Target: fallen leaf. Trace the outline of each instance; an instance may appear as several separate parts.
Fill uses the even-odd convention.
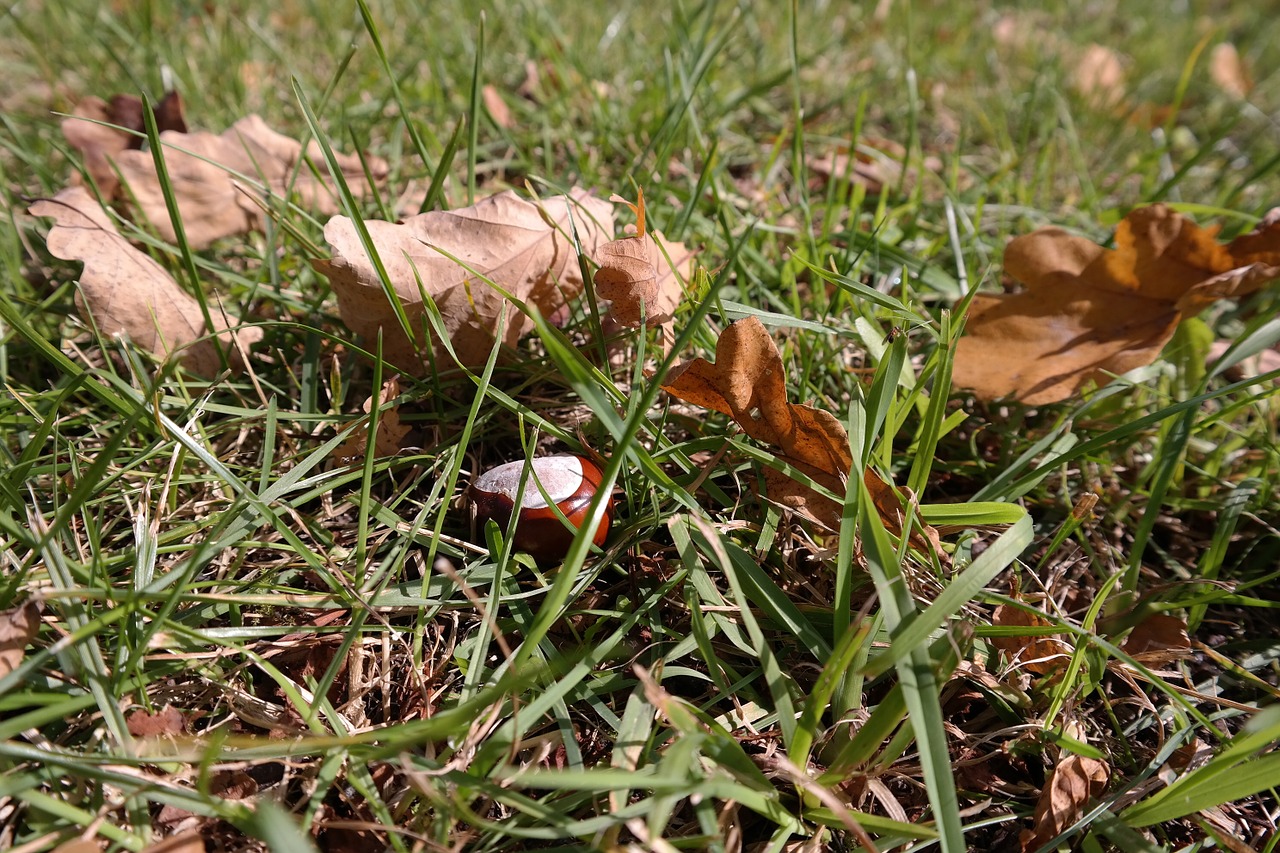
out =
[[[593,279],[599,297],[610,301],[609,315],[623,328],[640,325],[642,314],[647,327],[670,326],[676,309],[684,297],[684,284],[692,274],[694,252],[681,243],[669,241],[659,232],[646,232],[644,199],[641,191],[636,205],[614,196],[612,201],[621,201],[631,207],[637,216],[636,235],[611,241],[599,247],[595,254],[595,260],[599,268]],[[665,334],[664,342],[672,336]]]
[[[154,713],[139,709],[132,712],[126,717],[126,723],[129,733],[137,738],[152,738],[176,736],[186,732],[186,723],[181,711],[167,704],[165,707]]]
[[[120,94],[107,101],[91,96],[77,104],[71,116],[61,121],[61,130],[68,143],[80,152],[87,172],[103,197],[113,197],[119,185],[114,162],[121,151],[141,149],[145,127],[143,100],[137,96]],[[187,128],[183,115],[181,99],[176,92],[170,91],[153,108],[157,129],[162,132],[170,130],[185,133]]]
[[[731,416],[749,437],[780,449],[778,456],[836,494],[843,494],[853,461],[847,433],[835,415],[815,407],[787,402],[783,362],[775,344],[758,318],[750,317],[734,322],[722,332],[717,343],[715,363],[698,358],[675,367],[663,383],[664,390],[684,401]],[[775,501],[804,513],[830,528],[839,528],[842,506],[780,472],[771,469],[766,472],[766,491]],[[886,527],[895,533],[902,532],[906,509],[894,489],[869,468],[863,477]],[[910,539],[915,548],[942,555],[935,530],[917,521]]]
[[[218,136],[207,132],[184,134],[171,131],[161,134],[166,163],[187,238],[192,247],[201,250],[221,238],[262,229],[266,217],[259,203],[265,195],[297,198],[301,205],[320,214],[333,214],[342,208],[335,189],[311,171],[313,165],[320,174],[328,176],[321,147],[313,139],[304,155],[301,143],[271,129],[259,116],[249,115]],[[126,151],[119,155],[120,171],[132,201],[162,237],[172,242],[176,238],[150,152]],[[383,159],[367,155],[363,164],[359,155],[335,155],[349,189],[358,197],[372,192],[365,165],[376,183],[384,180],[390,169]]]
[[[84,262],[75,301],[81,314],[107,337],[122,335],[163,359],[179,351],[182,362],[191,372],[204,376],[214,376],[222,365],[213,342],[206,338],[207,330],[199,303],[182,289],[155,260],[132,246],[116,229],[106,211],[85,187],[71,187],[61,190],[54,198],[39,200],[29,207],[31,215],[53,217],[54,223],[47,236],[48,251],[57,258]],[[214,304],[209,305],[214,323],[233,366],[240,364],[249,347],[263,336],[260,328],[229,329],[237,323]]]
[[[1240,100],[1247,98],[1253,88],[1253,80],[1238,52],[1234,45],[1228,42],[1216,44],[1210,55],[1209,66],[1210,77],[1216,85],[1231,97]]]
[[[196,830],[167,838],[145,848],[141,853],[204,853],[205,846],[202,834]]]
[[[103,846],[86,839],[74,839],[61,844],[52,851],[52,853],[101,853]]]
[[[969,312],[965,336],[958,342],[953,379],[985,400],[1011,396],[1031,405],[1056,402],[1077,394],[1085,385],[1153,362],[1184,316],[1193,316],[1218,299],[1244,297],[1280,275],[1280,217],[1268,217],[1258,229],[1227,244],[1217,243],[1213,229],[1203,229],[1162,204],[1133,210],[1117,227],[1114,251],[1058,228],[1047,228],[1013,239],[1005,251],[1005,272],[1027,285],[1021,293],[976,296]]]
[[[1253,356],[1244,359],[1227,370],[1224,374],[1233,381],[1254,377],[1280,369],[1280,349],[1273,348],[1263,350]],[[1211,345],[1207,354],[1207,363],[1211,365],[1223,356],[1232,345],[1232,341],[1218,340]]]
[[[1072,79],[1074,86],[1095,108],[1109,108],[1117,106],[1124,100],[1126,81],[1123,61],[1117,52],[1100,44],[1092,43],[1076,56]]]
[[[378,419],[373,451],[375,457],[395,456],[401,449],[403,440],[410,430],[410,426],[401,424],[397,406],[381,411]],[[362,419],[362,423],[351,433],[350,437],[330,454],[340,465],[348,465],[364,459],[369,446],[368,429],[368,419]],[[376,397],[367,398],[362,407],[366,414],[371,413],[374,405],[381,407],[400,394],[399,376],[394,376],[385,382]]]
[[[1159,666],[1187,657],[1191,651],[1191,645],[1185,620],[1168,614],[1152,614],[1135,626],[1123,644],[1121,649],[1143,664]]]
[[[500,317],[506,315],[502,341],[513,348],[534,322],[514,308],[499,289],[548,316],[582,292],[583,282],[570,234],[574,228],[583,251],[590,254],[607,239],[613,228],[613,210],[608,203],[577,189],[572,194],[530,203],[509,190],[487,198],[468,208],[423,213],[398,223],[370,220],[364,223],[418,340],[406,337],[352,221],[344,216],[333,217],[325,227],[325,237],[334,250],[334,258],[312,263],[331,280],[343,321],[353,331],[373,342],[381,328],[385,360],[416,376],[430,372],[432,355],[437,366],[453,364],[444,345],[430,333],[430,348],[424,335],[423,293],[434,301],[459,362],[468,367],[483,365],[491,351]]]
[[[1020,668],[1041,674],[1046,674],[1062,667],[1066,662],[1072,651],[1070,646],[1057,635],[1029,634],[1024,635],[992,636],[990,641],[1008,657],[1013,664]],[[993,626],[1008,628],[1012,627],[1043,628],[1051,627],[1052,623],[1044,617],[1015,606],[1000,604],[993,610],[992,621]]]
[[[1035,810],[1034,830],[1024,830],[1021,837],[1023,851],[1036,849],[1047,843],[1078,820],[1090,799],[1098,797],[1105,791],[1109,776],[1109,769],[1103,761],[1071,753],[1058,762],[1042,791]]]
[[[504,129],[508,129],[515,125],[510,109],[499,91],[491,84],[486,84],[482,89],[482,98],[485,109],[498,127]]]
[[[833,180],[846,180],[866,187],[868,194],[878,195],[887,187],[894,186],[901,180],[907,157],[906,148],[893,140],[881,138],[863,138],[851,153],[849,144],[843,144],[823,154],[806,158],[808,171],[823,183]],[[922,166],[929,172],[940,172],[943,168],[942,160],[931,155],[924,158]],[[915,179],[915,169],[907,172],[908,182]],[[821,183],[812,187],[819,190]]]
[[[25,649],[36,637],[41,623],[38,602],[30,601],[21,606],[0,612],[0,678],[4,677],[20,666],[25,656]]]

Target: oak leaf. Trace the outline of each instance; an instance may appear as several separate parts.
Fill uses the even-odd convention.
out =
[[[85,98],[77,104],[71,116],[61,121],[61,130],[68,143],[80,152],[86,171],[104,197],[113,197],[119,185],[114,162],[122,151],[142,148],[145,125],[143,100],[135,95],[117,94],[109,102],[93,96]],[[183,133],[187,131],[180,96],[171,90],[152,108],[157,127],[162,132],[171,130]]]
[[[1122,646],[1122,650],[1132,656],[1141,663],[1150,666],[1160,666],[1190,656],[1192,649],[1186,621],[1170,614],[1152,614],[1134,627]]]
[[[748,436],[779,449],[777,456],[837,495],[843,494],[853,461],[847,433],[837,417],[819,408],[787,401],[783,363],[775,343],[759,319],[750,317],[734,322],[722,332],[717,343],[715,363],[699,358],[677,366],[667,375],[662,388],[684,401],[731,416]],[[831,529],[839,528],[842,506],[790,477],[771,469],[766,475],[766,491],[777,502],[807,514]],[[904,528],[906,509],[894,489],[869,468],[863,476],[877,509],[889,529],[898,534]],[[942,554],[935,530],[917,520],[910,540],[915,548]]]
[[[1005,272],[1027,286],[1016,294],[976,296],[971,306],[965,336],[958,341],[953,380],[987,400],[1011,396],[1031,406],[1059,401],[1076,394],[1087,384],[1152,363],[1180,323],[1219,299],[1244,297],[1280,275],[1280,216],[1270,217],[1255,231],[1224,245],[1215,239],[1216,229],[1203,229],[1162,204],[1133,210],[1117,227],[1114,250],[1054,227],[1012,239],[1004,255]]]
[[[634,205],[616,196],[610,200],[628,204],[637,215],[636,234],[603,244],[596,252],[595,260],[599,268],[593,278],[597,294],[610,302],[609,315],[622,327],[639,326],[643,314],[645,325],[651,328],[658,326],[669,327],[676,309],[684,297],[684,284],[692,274],[694,252],[682,243],[668,240],[659,232],[646,232],[644,199],[642,192]]]
[[[1046,635],[1038,632],[1023,635],[995,636],[990,638],[993,645],[1005,654],[1015,666],[1040,674],[1046,674],[1064,667],[1073,649],[1056,634]],[[1041,629],[1051,627],[1053,623],[1043,616],[1012,605],[1001,604],[993,610],[992,623],[996,627]]]
[[[512,306],[503,292],[549,317],[581,292],[584,285],[571,236],[575,230],[584,253],[594,252],[613,231],[613,213],[610,204],[581,190],[533,203],[508,190],[465,208],[424,213],[396,223],[367,219],[364,224],[417,339],[411,341],[403,330],[353,222],[343,215],[332,218],[325,227],[325,236],[335,255],[313,263],[331,281],[345,325],[371,342],[382,329],[384,359],[418,377],[430,371],[431,356],[438,365],[453,364],[444,345],[430,332],[430,347],[425,336],[424,293],[435,302],[457,359],[467,367],[483,366],[492,348],[500,319],[505,315],[502,342],[513,347],[533,326],[533,321]]]
[[[29,601],[24,605],[0,612],[0,677],[6,676],[20,666],[25,656],[25,649],[36,637],[41,623],[39,604],[34,601]]]
[[[321,214],[334,214],[341,208],[336,190],[329,184],[322,149],[314,139],[304,151],[300,142],[274,131],[257,115],[247,116],[222,133],[187,132],[177,95],[170,95],[157,108],[157,122],[166,165],[188,243],[200,250],[223,238],[262,229],[266,216],[262,210],[266,197],[296,197],[300,204]],[[175,234],[151,152],[140,150],[141,138],[130,132],[143,130],[141,100],[119,95],[109,105],[96,98],[85,99],[72,118],[63,121],[63,135],[83,153],[87,169],[105,198],[129,208],[135,221],[147,220],[162,238],[175,242]],[[369,177],[380,184],[390,171],[386,162],[379,157],[337,154],[336,158],[348,186],[357,197],[371,192]],[[120,130],[95,123],[104,121],[120,125]]]
[[[180,352],[182,363],[193,373],[212,377],[222,366],[214,342],[208,339],[204,316],[197,300],[180,288],[159,263],[133,246],[118,231],[107,212],[85,187],[71,187],[61,190],[54,198],[39,200],[28,209],[31,214],[55,219],[46,239],[49,252],[60,259],[84,262],[75,301],[81,314],[107,337],[122,335],[161,358]],[[211,317],[233,366],[241,363],[248,347],[262,338],[261,328],[234,328],[239,322],[223,313],[215,303],[210,305]]]
[[[1034,830],[1023,830],[1020,840],[1024,851],[1037,849],[1046,844],[1079,819],[1090,799],[1099,797],[1105,790],[1109,779],[1109,767],[1100,760],[1070,753],[1057,763],[1042,791],[1035,810]]]
[[[219,135],[206,132],[183,134],[171,131],[160,134],[166,162],[187,239],[194,249],[204,248],[224,237],[261,230],[266,217],[260,204],[264,193],[279,197],[296,197],[301,205],[320,214],[335,214],[341,206],[335,189],[312,172],[312,166],[327,176],[322,149],[314,139],[304,152],[300,142],[272,130],[260,116],[250,114]],[[118,156],[121,175],[137,208],[164,239],[174,241],[174,232],[150,152],[124,151]],[[390,168],[383,159],[367,155],[364,162],[355,154],[335,155],[346,184],[357,197],[371,192],[364,165],[377,183],[386,177]]]
[[[401,449],[403,441],[410,430],[409,426],[401,422],[397,406],[380,412],[372,450],[375,457],[395,456]],[[368,419],[362,419],[362,423],[355,428],[348,439],[331,453],[331,457],[340,464],[351,464],[363,459],[369,449]],[[397,397],[400,393],[399,376],[394,376],[385,382],[377,395],[366,399],[362,407],[367,416],[375,405],[380,407]]]

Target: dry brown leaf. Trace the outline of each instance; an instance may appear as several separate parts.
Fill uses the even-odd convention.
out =
[[[335,214],[341,207],[336,191],[326,181],[317,178],[303,158],[302,144],[273,130],[258,116],[250,114],[219,135],[206,132],[185,134],[172,131],[161,134],[166,163],[187,238],[192,247],[201,250],[221,238],[262,229],[265,217],[259,202],[263,197],[263,189],[274,197],[296,197],[301,205],[322,214]],[[118,164],[131,201],[162,237],[173,242],[175,236],[150,152],[125,151],[118,154]],[[349,189],[358,197],[372,191],[359,156],[338,154],[337,160]],[[323,175],[327,175],[322,149],[313,139],[304,156]],[[381,182],[390,170],[385,161],[370,155],[364,159],[375,181]]]
[[[162,840],[144,849],[141,853],[204,853],[205,846],[202,834],[198,831],[193,831],[170,837]]]
[[[1029,635],[993,636],[990,641],[1007,656],[1017,667],[1041,674],[1046,674],[1064,666],[1072,650],[1058,635]],[[1001,627],[1047,628],[1052,626],[1051,622],[1042,616],[1011,605],[996,606],[992,616],[992,624]]]
[[[1160,666],[1188,656],[1192,649],[1185,620],[1168,614],[1152,614],[1138,624],[1125,640],[1121,649],[1143,664],[1150,666]]]
[[[504,129],[509,129],[515,124],[509,107],[496,87],[491,84],[487,84],[482,87],[482,98],[485,109],[498,127]]]
[[[609,314],[621,327],[632,327],[641,324],[642,306],[646,325],[650,328],[670,323],[678,306],[684,298],[683,285],[692,274],[694,252],[681,243],[669,241],[659,232],[648,233],[645,229],[644,197],[642,192],[636,205],[615,196],[610,201],[621,201],[631,207],[637,216],[636,235],[608,242],[598,248],[594,258],[599,267],[593,279],[599,296],[611,302]]]
[[[113,163],[121,151],[141,148],[145,126],[142,101],[137,95],[115,95],[109,103],[97,97],[89,97],[77,104],[71,116],[62,121],[61,128],[66,141],[80,152],[87,172],[103,197],[112,198],[120,184]],[[171,90],[152,108],[159,132],[171,130],[183,133],[187,130],[180,97]]]
[[[181,363],[194,373],[204,376],[214,376],[222,365],[213,342],[203,337],[208,333],[199,303],[182,289],[155,260],[132,246],[116,229],[106,211],[85,187],[70,187],[62,190],[52,199],[37,200],[28,210],[32,215],[52,217],[55,223],[47,235],[47,250],[57,258],[84,262],[75,301],[81,313],[107,337],[123,335],[163,359],[180,351]],[[233,366],[240,364],[249,347],[263,336],[260,328],[227,329],[239,324],[212,305],[212,318]]]
[[[878,138],[863,138],[851,155],[849,144],[843,144],[822,155],[805,158],[809,173],[823,183],[833,180],[845,180],[865,186],[869,195],[878,195],[887,187],[896,185],[901,179],[907,156],[906,148],[892,139]],[[927,172],[940,172],[943,167],[942,161],[934,155],[924,157],[923,166]],[[917,177],[913,168],[907,174],[908,184]],[[819,189],[821,183],[814,186]]]
[[[986,400],[1012,396],[1032,406],[1070,398],[1087,384],[1152,363],[1184,317],[1193,316],[1217,299],[1243,297],[1280,275],[1280,218],[1269,217],[1257,230],[1228,244],[1217,243],[1214,229],[1203,229],[1162,204],[1133,210],[1117,227],[1114,251],[1055,227],[1012,239],[1004,256],[1005,272],[1027,285],[1017,294],[977,296],[969,312],[966,333],[957,346],[953,381]]]
[[[101,845],[93,841],[85,839],[74,839],[61,844],[52,851],[52,853],[101,853],[105,845]]]
[[[186,722],[181,712],[170,704],[154,713],[139,709],[132,712],[126,717],[126,725],[131,735],[137,738],[171,737],[182,734],[186,731]]]
[[[1125,99],[1126,79],[1123,60],[1117,52],[1102,45],[1092,43],[1076,56],[1072,79],[1075,87],[1094,107],[1109,108],[1117,106]]]
[[[684,401],[731,416],[749,437],[780,449],[778,456],[836,494],[842,494],[853,463],[846,430],[833,414],[810,406],[787,402],[783,362],[775,344],[758,318],[750,317],[732,323],[719,336],[714,364],[699,357],[674,368],[665,379],[663,389]],[[773,500],[806,514],[832,529],[840,526],[841,506],[795,480],[771,469],[766,474],[766,490]],[[896,533],[902,532],[905,510],[894,489],[868,468],[863,477],[886,527]],[[942,555],[935,531],[920,521],[913,526],[912,546]]]
[[[1034,830],[1024,830],[1021,835],[1022,850],[1034,850],[1047,843],[1079,819],[1090,799],[1098,797],[1105,791],[1109,776],[1109,769],[1103,761],[1074,754],[1070,754],[1059,761],[1042,791],[1035,810]]]
[[[1216,44],[1211,53],[1209,63],[1209,74],[1214,83],[1232,98],[1242,100],[1248,97],[1253,88],[1253,79],[1234,45],[1228,42]]]
[[[410,430],[410,426],[401,424],[397,406],[380,412],[373,451],[375,457],[395,456],[401,449],[403,440]],[[364,459],[368,448],[368,419],[362,419],[362,424],[355,429],[347,440],[333,451],[331,457],[342,465],[352,464]],[[383,384],[375,402],[374,397],[367,398],[362,407],[366,414],[371,413],[374,405],[381,407],[400,394],[399,376],[394,376]]]
[[[39,604],[33,600],[21,606],[0,612],[0,678],[6,676],[20,666],[25,656],[25,649],[36,637],[41,623]]]
[[[533,204],[508,191],[487,198],[470,207],[425,213],[398,223],[370,220],[364,223],[419,341],[413,342],[405,335],[352,222],[346,216],[333,217],[325,227],[325,237],[335,252],[331,260],[313,262],[316,268],[331,280],[344,323],[371,342],[382,329],[384,358],[413,375],[426,375],[431,365],[422,331],[424,323],[422,291],[434,300],[459,361],[469,367],[483,365],[491,351],[500,317],[506,314],[502,341],[511,347],[534,326],[532,321],[509,304],[504,295],[481,279],[481,275],[547,317],[582,292],[583,284],[571,236],[571,218],[583,251],[590,254],[607,239],[613,228],[613,207],[581,190]],[[435,362],[442,369],[453,363],[445,347],[431,336]]]

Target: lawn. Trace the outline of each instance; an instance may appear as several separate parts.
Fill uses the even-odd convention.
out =
[[[470,2],[176,3],[16,0],[1,14],[0,455],[0,849],[28,851],[375,850],[1275,850],[1280,838],[1280,443],[1280,226],[1264,218],[1280,197],[1280,19],[1258,3],[1056,3],[1039,10],[986,2],[592,4],[526,0],[483,11]],[[575,537],[554,512],[538,537],[564,540],[535,559],[506,518],[475,519],[477,476],[500,463],[574,453],[596,488],[572,508],[554,479],[517,468],[516,515],[553,502],[584,523]],[[608,537],[591,541],[612,500]]]

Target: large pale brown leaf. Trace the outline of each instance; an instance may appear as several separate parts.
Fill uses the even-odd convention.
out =
[[[1067,399],[1088,384],[1153,362],[1182,319],[1194,315],[1219,298],[1242,298],[1280,275],[1280,221],[1268,220],[1257,230],[1228,244],[1217,243],[1214,230],[1201,228],[1162,204],[1133,210],[1116,228],[1116,248],[1111,250],[1054,227],[1013,239],[1005,251],[1005,271],[1026,285],[1020,293],[976,297],[969,312],[966,335],[958,342],[953,379],[985,400],[1011,396],[1033,406]]]
[[[106,211],[84,187],[67,187],[53,198],[36,201],[29,209],[31,214],[55,219],[47,237],[48,250],[57,258],[84,262],[75,301],[81,313],[107,337],[123,335],[163,359],[178,352],[184,365],[194,373],[210,377],[222,367],[213,341],[204,338],[208,332],[200,306],[154,259],[135,248],[118,232]],[[234,364],[239,362],[247,347],[261,339],[262,331],[255,327],[229,332],[238,322],[222,313],[215,301],[210,305],[212,318]]]
[[[333,249],[333,258],[314,265],[331,280],[345,325],[371,342],[382,329],[385,358],[407,372],[423,376],[430,368],[429,353],[432,348],[437,365],[452,364],[441,342],[420,337],[423,326],[423,290],[435,301],[459,361],[470,367],[484,364],[492,348],[500,316],[506,313],[503,342],[513,347],[534,325],[481,277],[485,277],[519,301],[536,307],[547,317],[582,292],[583,282],[571,237],[571,218],[584,252],[591,253],[608,239],[614,223],[611,205],[578,189],[570,195],[529,203],[508,190],[485,199],[470,207],[425,213],[398,223],[368,220],[365,224],[418,340],[413,342],[405,335],[353,223],[346,216],[333,217],[325,227],[325,237]]]
[[[698,357],[671,370],[662,388],[684,401],[731,416],[748,436],[779,449],[779,456],[836,494],[843,494],[853,461],[847,433],[838,419],[827,411],[787,401],[784,368],[778,349],[762,323],[752,316],[729,325],[719,336],[714,363]],[[766,476],[767,491],[774,500],[808,514],[831,529],[839,527],[841,506],[789,477],[770,471]],[[863,478],[888,529],[901,533],[906,510],[896,491],[869,468]],[[940,553],[936,532],[921,522],[915,525],[911,540],[918,549]]]
[[[314,140],[304,154],[302,144],[271,129],[259,116],[251,115],[240,120],[222,134],[165,132],[161,134],[165,159],[188,241],[195,248],[204,248],[219,239],[261,229],[265,217],[258,202],[266,195],[296,197],[301,205],[322,214],[332,214],[341,209],[336,190],[313,173],[312,166],[327,176],[322,150]],[[161,236],[171,241],[175,236],[150,152],[128,150],[117,154],[117,162],[130,199]],[[347,184],[358,197],[371,191],[359,156],[338,154],[337,159]],[[379,181],[389,172],[386,162],[376,157],[365,157],[371,174]]]

